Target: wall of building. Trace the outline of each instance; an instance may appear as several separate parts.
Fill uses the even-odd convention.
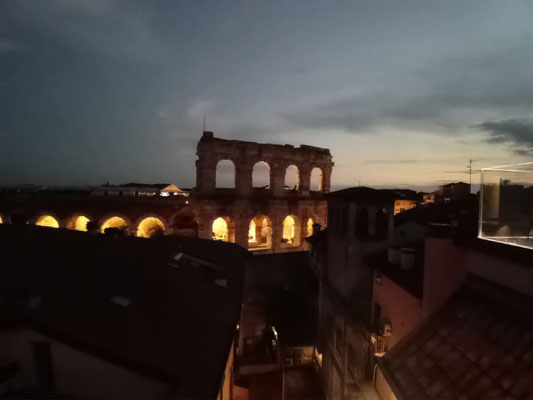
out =
[[[218,396],[218,400],[230,400],[234,397],[232,396],[233,392],[233,386],[234,378],[233,373],[234,369],[234,346],[232,345],[228,359],[226,365],[224,373],[223,382],[220,392]]]
[[[389,351],[401,340],[421,321],[422,315],[422,304],[421,300],[403,289],[387,277],[382,275],[380,281],[374,279],[373,290],[373,299],[381,308],[381,314],[382,318],[390,322],[392,329],[392,335],[385,338]]]
[[[320,297],[324,311],[320,321],[322,338],[323,361],[322,365],[321,376],[327,399],[350,399],[356,396],[360,395],[358,383],[368,381],[371,367],[371,354],[364,325],[359,321],[349,316],[327,293]]]
[[[350,297],[354,293],[358,293],[358,299],[369,301],[371,294],[371,272],[362,262],[363,256],[385,247],[392,231],[393,221],[393,204],[363,204],[348,200],[332,198],[328,200],[328,259],[324,277],[342,297],[352,302],[356,300]],[[388,213],[388,232],[383,236],[377,237],[375,216],[377,210],[386,209]],[[359,209],[364,209],[368,214],[368,235],[359,235],[356,231]]]
[[[533,269],[523,265],[515,263],[508,259],[504,259],[493,255],[473,250],[467,247],[459,247],[457,251],[461,254],[466,270],[471,273],[505,286],[529,296],[533,296],[533,285],[530,284],[533,282]]]
[[[387,381],[378,367],[376,371],[375,384],[375,389],[379,396],[381,400],[397,400],[397,398],[394,394]]]
[[[467,271],[466,267],[467,255],[462,248],[454,244],[454,240],[450,238],[427,237],[425,240],[425,257],[424,262],[425,268],[424,272],[423,305],[422,314],[423,318],[430,316],[440,308],[453,293],[457,290],[464,280]]]
[[[0,330],[1,341],[5,347],[2,353],[5,361],[15,361],[19,367],[19,371],[13,381],[14,388],[39,388],[39,383],[33,353],[32,342],[43,342],[50,343],[52,366],[57,393],[63,396],[113,398],[152,398],[171,397],[175,391],[171,385],[152,379],[79,350],[36,332],[26,329],[11,329],[9,330]]]

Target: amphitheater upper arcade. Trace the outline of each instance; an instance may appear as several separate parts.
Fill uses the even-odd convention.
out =
[[[303,145],[297,148],[291,145],[262,144],[253,142],[221,139],[214,137],[212,132],[204,132],[202,137],[197,146],[196,177],[196,191],[202,195],[216,194],[217,184],[216,180],[217,164],[221,161],[228,160],[232,162],[235,168],[235,187],[236,195],[246,197],[252,195],[254,191],[253,178],[254,166],[259,163],[266,163],[269,168],[268,190],[272,196],[282,197],[287,194],[286,180],[287,169],[292,166],[296,167],[298,178],[297,191],[299,196],[308,196],[312,194],[311,185],[311,178],[314,168],[319,170],[319,183],[316,192],[327,193],[330,189],[331,176],[333,164],[332,157],[328,149]],[[262,190],[261,195],[267,194]]]
[[[85,231],[89,221],[98,232],[102,232],[107,228],[117,228],[132,236],[149,237],[156,235],[178,234],[234,242],[248,249],[281,252],[301,249],[305,238],[311,233],[313,224],[317,223],[323,226],[327,225],[327,205],[323,195],[329,191],[333,163],[329,150],[308,146],[299,147],[228,140],[216,138],[209,132],[205,132],[198,144],[197,185],[189,197],[151,199],[147,198],[103,196],[56,196],[10,197],[0,196],[0,222],[9,223],[17,216],[23,215],[27,223]],[[235,166],[235,189],[218,189],[216,184],[217,164],[222,160],[231,160]],[[267,185],[258,188],[253,185],[254,166],[260,161],[268,164]],[[319,168],[317,190],[311,190],[311,176],[314,168]],[[296,184],[287,187],[286,179],[292,167],[296,172]]]

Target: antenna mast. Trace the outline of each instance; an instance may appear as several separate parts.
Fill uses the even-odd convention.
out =
[[[473,161],[471,158],[469,161],[469,165],[467,166],[468,170],[469,178],[469,184],[471,188],[472,180],[472,165]],[[205,121],[205,118],[204,116],[204,120]],[[205,126],[204,129],[205,131]],[[206,123],[204,122],[204,124]]]
[[[481,161],[480,159],[470,159],[469,161],[469,165],[466,166],[468,170],[469,178],[469,182],[471,188],[472,180],[472,173],[473,175],[472,165],[474,162]]]
[[[206,115],[203,115],[203,130],[205,133],[206,129]]]

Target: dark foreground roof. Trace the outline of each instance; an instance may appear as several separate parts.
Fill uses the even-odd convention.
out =
[[[339,198],[352,200],[356,201],[373,203],[378,202],[393,202],[397,199],[401,199],[403,195],[394,190],[388,189],[376,189],[362,186],[360,187],[354,187],[327,193],[327,198]]]
[[[393,391],[399,400],[414,399],[533,399],[533,299],[477,278],[470,277],[465,285],[457,292],[440,312],[403,340],[378,362]]]
[[[0,252],[2,259],[0,266],[0,321],[4,327],[17,326],[28,326],[75,347],[138,372],[170,383],[176,387],[179,398],[215,398],[234,336],[242,301],[243,268],[247,254],[245,250],[236,245],[206,240],[169,236],[160,239],[118,238],[50,228],[24,226],[18,228],[0,224]],[[20,309],[21,299],[36,297],[41,295],[41,304],[34,308]],[[110,302],[113,295],[132,300],[127,308]],[[179,253],[185,254],[179,261],[172,258]]]

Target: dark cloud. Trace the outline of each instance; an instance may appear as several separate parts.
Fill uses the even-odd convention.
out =
[[[511,47],[505,47],[487,54],[474,54],[448,60],[439,64],[425,66],[402,78],[394,82],[386,91],[365,93],[361,95],[332,100],[300,111],[286,114],[288,121],[298,126],[319,129],[330,128],[357,134],[371,134],[378,128],[388,128],[392,127],[402,130],[416,130],[440,134],[452,134],[470,126],[476,113],[499,113],[520,114],[533,107],[533,81],[525,79],[533,65],[533,46],[527,41]]]
[[[507,143],[511,145],[516,154],[525,156],[533,154],[533,119],[505,119],[507,120],[493,121],[487,121],[476,126],[481,130],[489,134],[489,138],[485,140],[489,143],[498,144]]]

